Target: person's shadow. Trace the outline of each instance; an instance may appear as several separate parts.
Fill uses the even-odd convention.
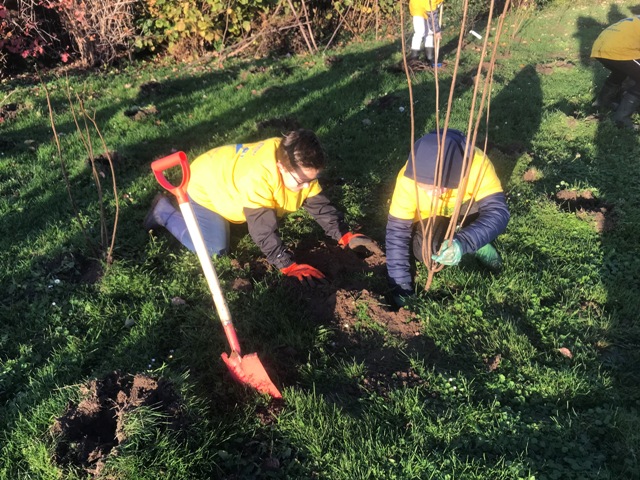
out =
[[[489,143],[487,153],[491,159],[506,190],[508,186],[518,158],[532,149],[532,141],[537,132],[541,122],[543,102],[541,83],[534,65],[526,65],[495,97],[491,99],[488,137]],[[482,147],[481,131],[478,136],[478,146]],[[526,102],[521,100],[526,97]]]

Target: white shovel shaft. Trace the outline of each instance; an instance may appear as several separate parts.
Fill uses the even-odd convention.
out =
[[[214,301],[215,306],[221,321],[224,325],[231,324],[231,316],[216,273],[212,263],[192,208],[188,201],[179,205],[184,218],[198,257]]]

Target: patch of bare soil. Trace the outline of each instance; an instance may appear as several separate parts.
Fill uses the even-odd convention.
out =
[[[78,404],[69,403],[64,414],[56,420],[50,431],[58,439],[54,459],[59,465],[80,468],[92,475],[98,476],[104,467],[108,455],[117,455],[117,447],[127,440],[123,427],[126,414],[141,406],[152,407],[166,414],[171,420],[170,427],[179,428],[183,418],[179,398],[172,385],[162,379],[158,380],[140,374],[133,376],[113,372],[101,380],[94,380],[81,389],[85,398]]]
[[[261,132],[272,129],[277,130],[281,132],[289,132],[301,128],[300,122],[296,119],[292,117],[282,117],[280,118],[273,118],[266,120],[258,122],[256,125],[258,131]]]
[[[130,108],[124,112],[124,115],[135,121],[139,121],[144,119],[150,116],[154,116],[159,113],[157,109],[154,105],[150,105],[143,107],[137,106],[135,105]]]
[[[80,253],[66,252],[45,261],[41,265],[45,275],[56,278],[62,281],[78,283],[94,284],[101,278],[103,273],[101,263],[96,259],[90,258]]]
[[[15,119],[18,113],[19,109],[18,105],[14,103],[10,103],[0,107],[0,124],[5,122],[11,120]]]
[[[99,176],[102,178],[106,178],[106,177],[111,175],[111,165],[113,165],[114,169],[124,162],[125,158],[116,151],[110,151],[108,154],[104,153],[97,156],[93,158],[93,163]],[[87,157],[86,161],[87,165],[91,165],[91,159]]]
[[[407,60],[407,65],[409,74],[415,74],[418,72],[428,71],[430,72],[434,70],[434,68],[424,61],[418,59],[416,60]],[[388,67],[388,71],[394,73],[398,73],[405,74],[404,60],[400,60],[397,64],[394,64]],[[446,63],[443,62],[442,65],[437,69],[440,71],[446,67]]]
[[[386,257],[377,245],[367,250],[354,251],[323,242],[302,242],[295,250],[296,261],[314,266],[326,275],[329,283],[313,288],[302,286],[296,279],[284,278],[292,293],[299,296],[313,322],[331,327],[335,334],[331,346],[336,354],[353,358],[366,366],[366,372],[354,394],[373,391],[384,396],[394,388],[422,384],[422,379],[411,369],[409,358],[416,355],[433,361],[437,355],[433,341],[421,334],[421,322],[409,311],[390,307],[385,299],[386,287]],[[298,352],[283,350],[282,354],[292,358],[299,357]],[[260,271],[254,272],[254,266],[250,265],[253,278],[259,278]],[[280,378],[288,378],[287,372],[281,372]]]
[[[615,228],[615,217],[613,213],[614,206],[601,201],[589,190],[578,191],[574,190],[563,189],[556,193],[555,200],[561,207],[567,211],[575,213],[577,217],[593,224],[595,229],[600,233],[608,232]]]
[[[149,96],[161,92],[162,86],[159,82],[155,81],[150,81],[143,84],[139,86],[139,92],[140,96]]]
[[[400,97],[392,94],[388,94],[373,100],[369,102],[367,106],[374,109],[379,112],[387,111],[392,108],[400,101]]]
[[[542,176],[541,172],[536,168],[535,167],[531,167],[523,174],[522,179],[526,182],[532,183],[538,181]]]
[[[537,73],[545,75],[552,74],[556,68],[574,68],[575,64],[570,61],[562,59],[557,59],[552,62],[544,64],[538,64],[535,68]]]

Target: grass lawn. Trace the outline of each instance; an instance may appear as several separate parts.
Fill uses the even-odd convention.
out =
[[[409,91],[406,76],[396,68],[401,59],[400,36],[355,42],[322,55],[233,61],[221,66],[211,59],[188,65],[145,61],[99,72],[42,73],[43,83],[29,76],[0,83],[0,369],[0,479],[252,479],[256,478],[381,479],[640,479],[640,136],[618,128],[590,105],[608,73],[588,56],[594,39],[608,25],[637,12],[632,1],[579,1],[559,3],[507,21],[498,51],[487,134],[489,154],[503,183],[512,216],[507,230],[495,243],[506,261],[503,273],[492,275],[470,259],[436,274],[432,286],[404,311],[387,308],[384,257],[361,258],[334,245],[305,213],[295,213],[282,224],[281,235],[299,257],[326,272],[331,284],[312,291],[292,283],[267,266],[244,226],[232,228],[232,255],[214,260],[244,351],[257,352],[285,399],[277,403],[234,382],[218,356],[228,348],[197,259],[163,231],[146,232],[141,224],[153,196],[161,190],[148,167],[152,161],[181,149],[191,159],[213,147],[276,136],[295,124],[317,131],[332,162],[322,179],[323,186],[351,222],[382,245],[394,179],[409,153],[411,135]],[[466,36],[452,102],[451,127],[466,130],[481,42]],[[412,76],[416,137],[436,127],[434,73],[422,70]],[[450,23],[443,31],[447,65],[438,74],[441,99],[450,89],[458,33]],[[51,102],[60,150],[52,133],[47,97]],[[116,225],[112,263],[104,261]],[[418,269],[418,281],[424,286],[426,270]]]

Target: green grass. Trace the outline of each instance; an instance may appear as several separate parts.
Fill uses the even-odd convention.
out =
[[[23,78],[0,85],[20,107],[17,117],[0,125],[0,430],[0,478],[87,478],[87,473],[58,466],[53,459],[57,439],[49,431],[69,402],[80,399],[79,385],[115,370],[163,377],[174,382],[184,402],[185,421],[180,430],[168,428],[165,414],[147,406],[126,416],[127,440],[106,463],[103,478],[128,478],[525,479],[628,479],[640,477],[640,394],[639,259],[640,139],[606,121],[592,121],[590,103],[607,75],[603,67],[588,60],[589,47],[602,28],[631,13],[632,2],[560,2],[530,15],[515,35],[508,29],[495,77],[488,131],[492,157],[505,188],[513,217],[496,243],[506,263],[500,276],[482,272],[471,259],[435,275],[433,286],[411,306],[434,350],[426,352],[392,335],[357,301],[353,344],[336,349],[337,327],[314,321],[314,307],[271,272],[252,280],[251,267],[260,253],[243,228],[233,229],[234,254],[215,261],[245,352],[257,352],[285,394],[281,410],[233,382],[218,357],[227,347],[196,258],[164,234],[150,235],[140,227],[150,201],[160,189],[150,172],[149,162],[178,148],[191,158],[215,146],[280,134],[277,128],[259,130],[258,122],[287,116],[318,132],[333,162],[325,173],[331,197],[363,231],[383,243],[388,204],[396,173],[407,157],[410,142],[409,97],[405,76],[388,69],[400,60],[400,39],[355,43],[329,53],[341,59],[329,65],[321,55],[212,64],[174,65],[161,62],[140,62],[100,73],[45,74],[73,195],[94,246],[100,240],[99,199],[67,99],[67,84],[95,117],[109,149],[119,154],[116,170],[120,211],[113,265],[102,264],[103,274],[96,283],[82,281],[96,261],[70,205],[50,127],[43,86]],[[403,386],[390,372],[385,394],[363,382],[371,373],[366,350],[397,351],[421,381]],[[612,228],[599,233],[593,222],[557,204],[553,198],[560,189],[591,190],[612,219]],[[434,128],[433,75],[421,71],[413,79],[416,135]],[[323,237],[306,215],[291,215],[282,227],[283,238],[292,245],[307,237]],[[451,127],[465,129],[471,94],[469,85],[457,85]],[[107,171],[102,186],[108,227],[112,226],[115,204]],[[479,55],[469,45],[462,54],[461,76],[475,70]],[[158,113],[135,122],[124,114],[134,106],[155,106]],[[374,292],[380,290],[380,279],[364,275],[356,278]],[[230,288],[238,275],[253,283],[249,292]],[[376,108],[375,100],[387,95],[396,96],[389,108]],[[540,180],[525,183],[521,175],[534,166]],[[441,92],[449,91],[450,69],[441,72]],[[147,95],[139,86],[154,80],[161,86]],[[500,354],[500,364],[490,372],[486,362]],[[98,137],[91,133],[96,153],[103,153]],[[557,350],[564,347],[573,352],[570,360]],[[445,42],[457,34],[448,26]],[[187,304],[172,305],[176,296]]]

